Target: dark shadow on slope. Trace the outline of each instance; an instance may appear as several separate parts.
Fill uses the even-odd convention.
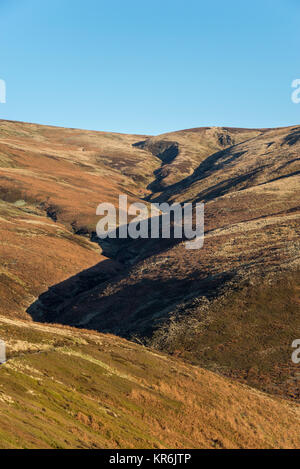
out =
[[[199,193],[197,197],[195,202],[207,202],[214,199],[222,196],[230,192],[244,189],[249,187],[254,180],[256,175],[260,173],[262,168],[258,168],[248,173],[242,174],[242,175],[227,179],[219,183],[214,185],[203,191]]]
[[[233,276],[231,272],[202,278],[198,272],[186,278],[179,279],[173,278],[165,280],[164,272],[154,278],[145,278],[134,281],[134,278],[130,277],[130,271],[126,271],[114,278],[112,282],[95,283],[97,278],[93,278],[93,269],[89,269],[73,277],[52,287],[37,300],[27,311],[35,321],[51,323],[58,323],[75,327],[96,330],[102,332],[115,334],[127,338],[134,336],[147,337],[151,336],[154,330],[161,326],[170,316],[178,306],[194,301],[196,297],[203,297],[214,298]],[[118,287],[114,290],[114,283],[118,281]],[[101,263],[95,269],[101,268]],[[86,280],[90,277],[91,282]]]
[[[98,243],[103,251],[103,255],[126,265],[132,265],[141,260],[158,253],[166,250],[178,243],[185,240],[184,234],[181,238],[176,238],[174,232],[174,212],[171,211],[170,218],[170,224],[168,221],[168,213],[161,213],[160,215],[145,219],[136,224],[137,230],[146,233],[147,237],[140,237],[133,240],[131,236],[124,239],[120,238],[120,226],[116,231],[114,235],[116,237],[111,237],[114,232],[110,232],[109,236],[104,239],[100,239],[94,231],[91,237],[91,241]],[[170,227],[170,233],[169,237],[165,238],[162,237],[163,226],[166,222]],[[151,233],[151,227],[153,225],[157,224],[159,228],[158,237],[154,238]],[[127,230],[129,225],[125,225]],[[195,206],[194,202],[192,205]]]
[[[158,196],[151,199],[152,202],[159,202],[167,200],[169,196],[178,194],[183,191],[194,183],[203,180],[207,177],[218,171],[223,170],[227,165],[236,160],[240,158],[248,152],[242,151],[234,153],[231,150],[240,144],[238,144],[212,154],[205,159],[195,170],[192,175],[187,177],[181,181],[170,186],[164,190],[163,194]]]
[[[296,144],[300,139],[300,128],[296,128],[284,138],[282,145],[287,144],[290,146],[292,146]]]
[[[151,333],[156,323],[166,319],[169,313],[188,295],[195,296],[197,293],[208,296],[216,292],[217,286],[225,282],[225,278],[201,278],[204,274],[195,273],[193,279],[190,275],[180,280],[176,279],[176,275],[168,266],[168,258],[166,257],[167,264],[162,266],[159,261],[155,268],[155,255],[164,252],[185,240],[185,238],[175,238],[174,223],[171,217],[170,238],[146,239],[112,239],[100,240],[100,244],[104,241],[108,244],[115,243],[114,249],[109,249],[115,253],[114,260],[106,260],[89,269],[85,270],[61,283],[53,286],[28,308],[27,312],[36,321],[58,323],[110,332],[128,337],[134,334],[144,335]],[[141,261],[151,256],[151,262],[144,266]],[[139,273],[140,268],[146,275],[146,279],[141,279]],[[118,281],[118,292],[114,292],[114,286]],[[161,222],[162,216],[155,218]]]
[[[152,142],[150,139],[143,141],[134,143],[133,146],[150,152],[151,153],[162,161],[161,167],[154,171],[155,180],[147,186],[147,189],[153,192],[153,193],[162,190],[161,184],[164,178],[168,176],[170,171],[168,167],[176,158],[179,154],[179,143],[175,141],[161,140]]]
[[[161,140],[153,142],[147,140],[135,143],[131,146],[146,150],[150,152],[161,160],[163,164],[169,164],[178,156],[179,152],[179,144],[175,141]]]
[[[176,244],[182,241],[182,238],[174,238],[174,224],[171,216],[170,238],[151,238],[151,228],[150,219],[146,219],[138,224],[140,228],[144,227],[148,233],[148,238],[130,239],[132,238],[120,239],[118,229],[116,238],[99,239],[95,232],[92,240],[98,243],[103,248],[103,255],[110,257],[110,259],[103,261],[96,265],[79,273],[60,283],[51,287],[48,291],[40,295],[38,299],[28,308],[27,313],[30,314],[35,321],[60,322],[60,316],[62,311],[77,298],[99,287],[109,281],[114,281],[121,276],[125,278],[133,265],[146,258],[155,255],[172,247]],[[162,215],[152,218],[158,222],[160,229],[160,237],[162,230]]]
[[[44,293],[40,295],[38,299],[27,309],[27,313],[30,314],[35,321],[43,321],[47,315],[47,321],[52,323],[52,314],[54,319],[64,305],[69,301],[77,297],[81,294],[94,288],[107,281],[119,273],[122,269],[122,265],[116,261],[108,259],[103,261],[88,269],[86,269],[62,282],[51,287]]]

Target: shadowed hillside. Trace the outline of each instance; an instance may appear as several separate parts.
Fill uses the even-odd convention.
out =
[[[52,298],[57,302],[56,292],[61,288],[56,286],[40,297],[38,302],[28,310],[41,319],[88,327],[120,334],[128,337],[135,333],[141,336],[148,335],[172,315],[175,309],[194,299],[205,298],[209,300],[250,282],[258,283],[265,278],[275,278],[285,272],[293,271],[299,267],[300,256],[299,231],[300,206],[299,144],[295,128],[245,132],[240,130],[214,129],[182,132],[186,139],[192,134],[189,145],[194,145],[194,151],[202,161],[191,176],[167,188],[162,195],[152,194],[152,198],[186,202],[205,202],[205,242],[202,250],[186,250],[184,243],[178,241],[136,240],[121,241],[114,253],[114,259],[124,264],[124,269],[110,279],[78,295],[62,299],[56,307],[52,308]],[[200,156],[204,136],[208,133],[210,146],[212,136],[232,146],[206,157]],[[166,146],[157,146],[152,138],[138,145],[158,153],[166,151]],[[231,134],[240,137],[245,133],[247,140],[243,143],[235,143]],[[181,136],[181,132],[172,134],[172,146],[176,137]],[[200,135],[198,141],[194,135]]]

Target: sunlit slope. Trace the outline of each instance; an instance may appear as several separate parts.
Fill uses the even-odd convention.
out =
[[[155,330],[163,330],[175,316],[188,330],[190,317],[196,316],[207,333],[198,335],[193,343],[181,340],[181,347],[158,340],[160,348],[230,376],[234,376],[271,393],[278,392],[286,397],[299,398],[298,382],[293,378],[289,384],[291,332],[298,330],[298,286],[296,274],[300,264],[300,159],[300,127],[273,129],[252,129],[203,128],[180,131],[153,137],[82,131],[0,121],[0,258],[0,314],[12,317],[25,317],[40,321],[59,323],[132,337],[150,338]],[[99,202],[110,201],[117,205],[119,193],[127,193],[130,201],[139,201],[143,198],[176,202],[205,202],[205,238],[203,250],[189,251],[180,240],[116,240],[107,242],[104,251],[90,240],[98,220],[95,211]],[[242,301],[250,285],[254,299],[257,285],[265,285],[271,299],[273,285],[284,283],[291,274],[293,288],[282,291],[273,306],[263,308],[253,300],[253,308],[231,311],[230,303]],[[225,297],[225,310],[216,315],[213,301]],[[242,331],[247,330],[250,338],[237,337],[240,317],[244,320]],[[215,353],[214,345],[226,348],[226,353]],[[266,370],[267,363],[279,363],[273,370]],[[201,351],[202,340],[206,342],[207,354]],[[249,361],[240,359],[248,354],[253,352]],[[278,321],[274,323],[274,310]]]
[[[262,279],[258,282],[251,281],[246,285],[235,285],[234,290],[215,299],[209,304],[203,300],[187,302],[184,309],[177,310],[171,321],[158,329],[150,340],[151,345],[156,348],[185,359],[192,363],[237,379],[242,382],[266,392],[300,402],[300,365],[293,362],[291,358],[293,341],[300,335],[300,270],[284,274],[277,275],[274,279]]]
[[[96,208],[100,202],[111,202],[117,205],[119,193],[127,193],[130,201],[136,201],[145,191],[144,186],[153,179],[153,172],[159,161],[151,154],[146,159],[143,151],[132,148],[132,143],[141,137],[126,135],[84,131],[5,121],[0,121],[0,310],[2,314],[20,316],[35,299],[52,285],[59,283],[84,270],[96,266],[107,259],[101,255],[101,248],[96,244],[89,241],[99,219],[96,215]],[[104,278],[115,267],[112,262],[97,269],[97,277]]]
[[[85,238],[75,234],[60,223],[55,222],[44,214],[42,210],[33,205],[22,202],[11,203],[0,201],[0,309],[1,313],[10,316],[26,316],[25,312],[29,305],[44,291],[54,284],[59,283],[80,272],[98,265],[96,269],[98,278],[101,272],[103,276],[117,268],[117,264],[101,255],[101,248]]]
[[[225,149],[236,145],[242,142],[246,142],[264,133],[265,129],[251,129],[216,127],[202,127],[167,133],[149,138],[136,144],[138,148],[142,148],[161,159],[161,166],[155,173],[155,180],[150,186],[153,193],[152,198],[164,198],[164,193],[173,192],[173,186],[191,176],[201,163],[209,156]]]
[[[160,171],[162,160],[151,151],[139,148],[135,143],[149,137],[103,132],[84,131],[0,120],[0,231],[1,241],[0,248],[1,270],[0,282],[1,302],[0,308],[3,314],[23,315],[26,309],[38,296],[49,288],[88,268],[99,265],[105,259],[101,254],[101,249],[88,241],[95,231],[97,222],[96,209],[100,202],[110,202],[117,206],[119,194],[127,194],[131,203],[151,194],[151,185],[156,182],[156,171]],[[232,142],[229,138],[221,137],[225,131],[204,131],[197,129],[194,138],[189,139],[189,147],[194,145],[194,162],[198,161],[196,154],[200,147],[202,153]],[[107,277],[107,273],[115,270],[114,262],[97,267],[97,274],[100,280]],[[188,143],[184,132],[177,135],[181,145],[180,154]],[[192,138],[195,133],[187,131]],[[72,294],[80,293],[76,288]],[[161,137],[168,140],[170,136]]]
[[[120,193],[127,193],[131,202],[147,193],[146,187],[154,178],[153,173],[161,161],[150,153],[145,158],[145,153],[131,145],[142,136],[100,132],[93,132],[14,122],[0,121],[0,198],[8,202],[15,202],[20,200],[40,206],[50,217],[63,223],[77,231],[86,232],[93,232],[97,221],[96,210],[99,203],[104,202],[116,203]]]
[[[261,448],[300,447],[299,425],[299,407],[280,400],[276,400],[256,391],[213,374],[115,337],[58,327],[33,324],[0,317],[0,336],[8,343],[8,362],[0,367],[0,448],[220,448]]]
[[[50,307],[51,319],[73,325],[82,324],[95,329],[121,333],[128,336],[132,333],[146,335],[162,321],[166,320],[178,308],[184,308],[186,303],[204,297],[209,299],[219,295],[223,290],[229,291],[248,282],[258,283],[267,277],[273,278],[282,273],[295,270],[300,267],[300,213],[299,209],[300,195],[299,175],[292,175],[286,178],[227,194],[208,202],[205,206],[205,237],[203,249],[197,250],[188,250],[183,242],[176,240],[167,247],[161,242],[156,240],[129,242],[127,248],[131,252],[135,262],[105,284],[99,284],[90,293],[61,303],[57,313]],[[51,304],[51,296],[56,292],[52,289],[41,298],[41,302]],[[47,306],[41,308],[39,303],[38,307],[48,321]],[[85,313],[87,307],[93,313],[87,317]],[[115,310],[114,305],[117,300],[119,306]]]
[[[201,161],[191,176],[176,184],[168,187],[163,194],[163,198],[177,201],[208,201],[232,193],[284,179],[288,187],[289,177],[297,176],[299,183],[300,165],[299,153],[300,139],[300,126],[262,130],[257,136],[253,130],[252,137],[223,149],[208,154]]]
[[[300,135],[299,126],[293,128],[253,130],[243,143],[232,142],[232,146],[207,156],[189,178],[165,188],[161,194],[153,193],[153,198],[184,202],[205,202],[205,237],[203,249],[187,250],[184,244],[177,240],[129,240],[124,244],[120,243],[115,259],[125,263],[120,271],[105,282],[81,289],[82,277],[75,277],[72,283],[63,283],[51,288],[32,305],[29,311],[35,319],[84,327],[130,337],[148,338],[158,329],[164,331],[157,342],[160,349],[182,355],[193,362],[236,377],[271,393],[276,393],[299,400],[299,384],[296,376],[291,368],[290,348],[299,328],[299,297],[300,237]],[[211,135],[229,143],[231,139],[224,136],[231,129],[196,129],[153,138],[141,146],[160,152],[161,159],[175,158],[167,164],[174,165],[177,159],[175,148],[176,137],[186,138],[177,145],[197,145],[196,136],[200,135],[198,145],[204,145],[203,134],[209,145]],[[182,327],[176,336],[172,327],[174,317]],[[251,291],[252,304],[251,309],[245,300],[249,287]],[[215,310],[214,301],[220,298],[225,301]],[[73,285],[82,290],[79,294],[71,295]],[[258,288],[262,286],[265,295],[258,296]],[[191,327],[196,316],[196,334]],[[173,144],[162,143],[170,138]],[[277,285],[287,285],[281,291]],[[231,305],[238,305],[231,310]]]

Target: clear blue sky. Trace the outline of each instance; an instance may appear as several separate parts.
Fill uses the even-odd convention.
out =
[[[0,104],[0,118],[79,128],[153,134],[179,129],[209,125],[252,127],[267,127],[300,124],[300,106],[291,102],[291,82],[300,76],[300,0],[209,0],[0,0],[0,78],[7,82],[7,104]]]

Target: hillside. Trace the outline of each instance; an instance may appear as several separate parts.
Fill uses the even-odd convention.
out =
[[[0,413],[0,446],[10,447],[268,447],[299,446],[297,431],[300,394],[298,366],[291,363],[291,342],[298,338],[300,327],[300,158],[300,127],[273,129],[197,128],[155,136],[114,134],[0,121],[0,337],[9,343],[9,362],[0,369],[0,404],[5,406],[5,413]],[[205,240],[203,250],[187,250],[180,239],[98,240],[95,235],[97,205],[102,202],[118,203],[119,194],[127,194],[129,202],[205,202]]]
[[[0,367],[0,448],[218,448],[297,448],[300,444],[299,427],[300,407],[278,400],[214,374],[110,335],[105,335],[56,326],[42,325],[0,317],[0,333],[8,343],[8,362]]]
[[[28,310],[36,318],[108,331],[128,337],[133,334],[147,336],[178,309],[196,300],[211,299],[250,283],[260,283],[262,279],[272,279],[299,268],[300,256],[299,232],[300,202],[300,177],[298,129],[285,129],[265,130],[243,143],[236,144],[205,158],[191,176],[167,188],[162,195],[152,194],[152,199],[161,200],[205,202],[205,241],[203,249],[198,251],[186,250],[184,243],[173,240],[141,240],[111,241],[113,259],[123,264],[123,269],[109,280],[82,290],[81,281],[86,283],[84,271],[79,277],[74,277],[67,282],[54,286]],[[74,289],[80,291],[80,295],[74,295]],[[104,252],[109,255],[109,247]]]
[[[163,179],[165,188],[173,182],[184,181],[207,155],[261,132],[239,129],[198,129],[153,137],[76,130],[5,121],[0,121],[0,217],[2,242],[0,246],[3,261],[0,282],[4,313],[23,315],[34,299],[53,285],[57,284],[82,271],[101,263],[96,269],[100,278],[107,278],[107,270],[115,272],[120,267],[115,261],[103,263],[107,256],[101,256],[101,247],[87,242],[95,237],[95,229],[97,221],[96,208],[100,202],[111,202],[117,204],[119,194],[127,194],[130,203],[146,198],[151,199],[159,194],[153,190],[163,170],[171,173]],[[176,138],[177,150],[166,167],[165,155],[169,152],[170,143]],[[111,258],[120,247],[105,245],[106,253]],[[125,247],[121,252],[121,256],[130,257],[131,248]],[[146,247],[147,255],[152,253],[153,247]],[[184,159],[187,170],[183,169],[181,164]]]
[[[135,201],[144,191],[134,179],[142,180],[145,186],[151,180],[156,164],[154,156],[145,161],[143,152],[131,149],[131,143],[141,137],[63,129],[4,121],[0,121],[0,255],[2,260],[0,282],[2,312],[6,314],[24,315],[27,308],[38,295],[54,284],[58,283],[83,270],[92,267],[106,259],[101,253],[101,248],[89,240],[98,220],[96,209],[100,202],[117,202],[119,193],[127,193],[130,201]],[[101,266],[105,276],[108,269],[115,269],[114,262]]]

